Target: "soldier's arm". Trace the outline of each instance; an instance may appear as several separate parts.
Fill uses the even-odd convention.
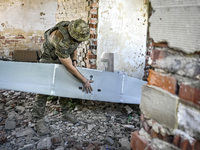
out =
[[[82,90],[86,90],[87,93],[92,91],[93,90],[90,83],[94,82],[90,80],[89,80],[82,75],[77,69],[77,68],[73,66],[72,61],[70,57],[66,58],[60,58],[59,56],[59,59],[64,66],[65,66],[67,70],[77,78],[83,83],[84,89]]]
[[[77,57],[77,50],[75,50],[71,56],[73,66],[77,67],[75,66],[77,66],[77,59],[76,61]]]

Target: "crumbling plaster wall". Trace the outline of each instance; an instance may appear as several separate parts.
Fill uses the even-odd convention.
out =
[[[55,15],[57,7],[57,0],[4,0],[0,0],[0,53],[3,55],[8,56],[11,51],[14,50],[33,50],[40,49],[40,47],[43,41],[43,34],[45,30],[52,26],[56,24]]]
[[[67,20],[71,21],[77,19],[82,19],[86,21],[87,23],[88,21],[88,12],[87,8],[88,4],[87,0],[57,0],[58,2],[58,8],[56,14],[56,22],[62,21],[63,20]]]
[[[0,23],[1,21],[0,28],[0,56],[12,57],[13,50],[39,50],[42,44],[44,39],[43,35],[46,30],[53,26],[57,23],[64,20],[69,20],[69,21],[81,18],[87,22],[88,22],[89,11],[88,0],[37,0],[33,1],[29,0],[0,0]],[[86,65],[83,61],[83,55],[85,58],[87,52],[85,43],[82,43],[78,48],[78,58],[80,66],[86,67]]]
[[[96,56],[100,57],[103,52],[115,52],[115,70],[127,71],[129,75],[139,78],[142,78],[145,56],[146,47],[147,17],[147,6],[145,1],[136,0],[132,1],[130,0],[125,2],[121,0],[114,1],[96,0],[37,0],[33,1],[29,0],[0,0],[0,55],[9,56],[13,50],[39,50],[44,39],[43,36],[45,30],[53,26],[58,22],[64,20],[72,20],[80,18],[89,23],[91,30],[89,43],[94,45],[90,46],[85,43],[81,44],[78,48],[78,56],[79,66],[92,68],[96,68]],[[89,62],[86,62],[86,57],[91,50],[99,53],[92,54],[93,56],[88,58]],[[93,35],[94,30],[97,26],[97,21],[99,21],[99,32]],[[97,14],[100,6],[100,18]],[[91,61],[89,60],[95,58],[95,62]],[[99,45],[97,51],[95,45]],[[94,10],[98,11],[94,15]],[[97,5],[99,1],[101,5]],[[96,22],[94,23],[94,18]],[[98,43],[96,40],[98,38]]]
[[[146,49],[147,29],[147,10],[148,6],[147,1],[143,0],[99,0],[99,12],[98,35],[98,43],[97,58],[98,68],[101,63],[101,56],[103,52],[109,52],[114,53],[114,66],[115,70],[120,70],[128,73],[128,75],[141,79],[143,75],[145,62]]]

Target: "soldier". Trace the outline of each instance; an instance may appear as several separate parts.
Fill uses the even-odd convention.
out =
[[[86,23],[86,22],[80,19],[74,21],[68,22],[70,21],[64,21],[60,22],[55,26],[44,33],[44,36],[45,40],[42,46],[42,51],[41,49],[42,55],[40,61],[42,63],[61,63],[65,66],[67,70],[83,83],[83,88],[87,93],[93,91],[90,83],[94,81],[92,81],[84,77],[76,68],[77,64],[76,55],[76,50],[78,46],[80,43],[89,39],[89,27]],[[46,103],[48,96],[49,95],[44,95],[38,94],[36,97],[36,101],[33,107],[32,116],[33,114],[34,119],[40,119],[43,117],[45,110]],[[66,103],[67,105],[66,99],[62,98],[60,98],[60,100],[61,110],[65,116],[68,115],[66,118],[67,118],[71,117],[66,112]]]

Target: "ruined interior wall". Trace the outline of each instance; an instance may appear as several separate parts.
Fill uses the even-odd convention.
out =
[[[8,57],[11,51],[16,50],[35,50],[40,49],[40,47],[43,41],[43,35],[44,31],[50,27],[51,27],[56,23],[55,19],[55,15],[57,7],[57,0],[33,0],[35,1],[29,0],[0,0],[0,23],[1,21],[0,30],[0,55],[3,55]]]
[[[56,22],[59,22],[65,20],[71,21],[77,19],[82,19],[86,21],[87,23],[88,21],[88,9],[87,11],[88,1],[86,0],[58,0],[58,8],[56,14]]]
[[[141,113],[141,130],[133,132],[131,140],[131,149],[139,149],[143,146],[143,149],[188,149],[200,150],[200,117],[200,71],[199,38],[199,24],[200,26],[199,18],[200,10],[199,8],[200,4],[199,0],[167,0],[163,1],[157,0],[150,0],[152,12],[149,21],[150,24],[149,29],[149,37],[151,41],[148,45],[148,51],[150,56],[147,63],[150,65],[149,75],[147,79],[147,85],[143,86],[141,101],[140,105]]]
[[[159,0],[152,0],[151,2],[153,9],[156,9],[149,21],[150,21],[151,26],[150,24],[149,32],[150,30],[150,36],[156,43],[161,42],[167,42],[170,47],[184,52],[184,53],[191,54],[195,52],[200,52],[200,39],[199,41],[200,33],[199,29],[200,23],[200,1],[198,0],[186,0],[182,1],[174,0],[167,0],[163,2]]]
[[[99,0],[99,12],[98,35],[98,42],[97,59],[98,67],[99,67],[101,56],[103,52],[109,52],[114,53],[114,66],[115,70],[118,70],[126,72],[131,76],[141,79],[143,75],[145,62],[146,43],[147,33],[147,8],[148,6],[146,0],[126,0],[128,1],[120,0]]]

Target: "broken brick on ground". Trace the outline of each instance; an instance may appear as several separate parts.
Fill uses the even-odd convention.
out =
[[[33,149],[55,149],[60,150],[83,149],[97,149],[104,150],[108,149],[111,150],[117,149],[126,150],[130,149],[130,144],[131,132],[139,129],[140,125],[139,121],[140,113],[138,105],[129,105],[105,102],[82,100],[77,100],[80,102],[69,111],[77,117],[78,123],[74,124],[69,121],[63,121],[61,115],[58,101],[48,101],[46,108],[47,109],[45,117],[37,123],[32,121],[31,110],[35,100],[35,94],[8,90],[0,90],[0,131],[2,140],[0,142],[0,149],[10,149],[14,150]]]

